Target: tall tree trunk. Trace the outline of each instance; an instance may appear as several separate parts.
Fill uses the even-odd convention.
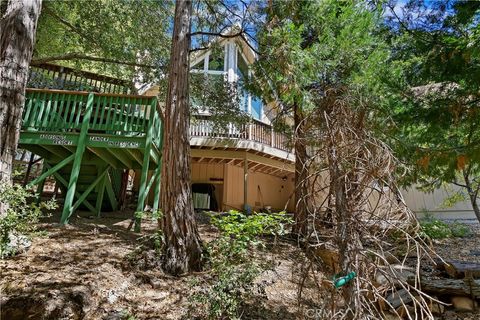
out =
[[[308,200],[308,169],[306,165],[307,158],[307,154],[305,138],[305,121],[303,113],[300,107],[297,103],[294,103],[293,110],[294,108],[294,123],[295,131],[294,135],[295,163],[295,215],[294,213],[295,222],[293,226],[293,233],[303,236],[306,236],[307,232]]]
[[[12,166],[16,151],[18,142],[21,122],[21,118],[25,97],[25,88],[28,74],[28,70],[32,55],[38,18],[41,10],[41,0],[12,0],[8,2],[5,13],[0,22],[0,182],[11,183],[12,177]],[[4,214],[5,207],[0,203],[0,216]]]
[[[163,226],[165,237],[165,251],[164,270],[171,274],[176,275],[191,271],[199,270],[201,266],[202,248],[194,216],[193,201],[191,191],[191,160],[189,138],[189,61],[191,10],[192,3],[188,0],[176,1],[171,55],[169,71],[169,81],[166,101],[162,177],[161,208],[163,212]]]

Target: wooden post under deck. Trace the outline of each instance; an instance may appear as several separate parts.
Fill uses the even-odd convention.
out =
[[[247,155],[245,152],[244,165],[244,210],[247,211],[248,207],[248,162]]]

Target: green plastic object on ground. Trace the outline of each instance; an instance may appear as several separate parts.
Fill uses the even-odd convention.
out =
[[[333,278],[335,288],[339,288],[343,286],[356,277],[356,273],[352,271],[345,276],[338,278],[334,277],[334,280]]]

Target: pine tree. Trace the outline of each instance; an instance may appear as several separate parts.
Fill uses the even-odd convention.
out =
[[[191,271],[199,270],[201,268],[202,248],[195,220],[191,188],[191,160],[189,138],[189,58],[192,3],[186,0],[176,2],[169,74],[164,123],[164,142],[162,162],[161,208],[163,212],[163,231],[165,235],[165,252],[164,271],[176,275]]]
[[[35,42],[35,38],[37,22],[41,10],[42,0],[10,0],[7,5],[6,11],[0,22],[0,140],[0,182],[5,183],[11,183],[12,175],[12,164],[16,153],[20,130],[21,117],[25,98],[25,88],[28,74],[28,70]],[[0,204],[0,215],[3,214],[3,206]]]

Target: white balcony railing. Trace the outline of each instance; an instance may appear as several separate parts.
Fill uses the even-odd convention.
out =
[[[230,124],[229,127],[223,130],[215,130],[212,121],[208,115],[195,115],[190,126],[190,136],[193,137],[216,138],[221,138],[240,139],[252,141],[264,144],[274,148],[288,152],[292,152],[287,135],[273,131],[273,127],[258,120],[252,119],[250,123],[239,125],[241,126]]]

